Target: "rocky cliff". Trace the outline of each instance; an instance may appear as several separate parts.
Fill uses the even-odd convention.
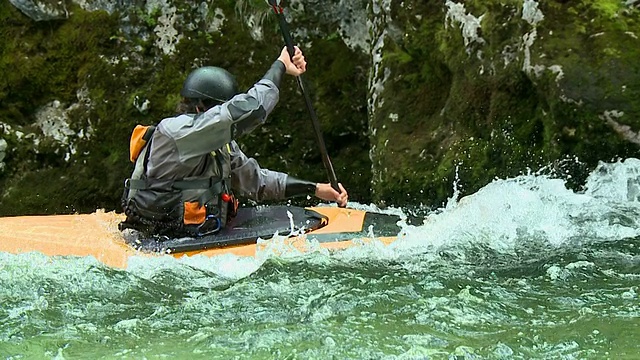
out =
[[[454,182],[463,193],[470,193],[494,179],[543,168],[567,179],[578,189],[587,171],[603,160],[636,156],[640,142],[640,1],[449,1],[287,1],[286,5],[294,40],[303,48],[310,64],[306,78],[338,179],[348,187],[352,200],[368,203],[441,205],[453,191]],[[128,161],[128,138],[134,124],[151,124],[173,114],[182,80],[191,69],[204,65],[222,66],[236,74],[241,87],[248,88],[262,75],[276,57],[283,42],[270,8],[263,1],[99,0],[12,0],[0,3],[1,60],[0,103],[0,215],[92,211],[97,208],[119,209],[121,186],[133,167]],[[320,182],[327,179],[304,103],[293,79],[287,78],[282,89],[280,104],[265,126],[238,141],[246,152],[266,167]]]

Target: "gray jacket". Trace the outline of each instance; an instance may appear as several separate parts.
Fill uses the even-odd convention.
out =
[[[274,109],[279,97],[279,90],[277,85],[269,79],[262,79],[247,92],[237,95],[222,105],[216,106],[201,114],[185,114],[162,120],[158,125],[153,135],[147,169],[147,176],[155,179],[181,180],[193,177],[210,177],[220,175],[231,180],[230,185],[233,192],[238,196],[248,197],[257,201],[270,199],[277,200],[285,198],[286,183],[288,174],[261,168],[255,159],[246,156],[233,139],[249,132],[265,122],[268,115]],[[230,163],[230,174],[218,174],[219,167],[215,166],[216,156],[229,157],[221,161]],[[196,201],[195,197],[184,200]]]

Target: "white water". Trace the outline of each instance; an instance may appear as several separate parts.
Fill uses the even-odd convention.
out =
[[[256,258],[249,258],[226,255],[210,258],[202,256],[185,257],[177,260],[169,256],[154,259],[134,258],[128,269],[139,275],[153,274],[160,268],[171,268],[177,262],[201,269],[229,279],[238,279],[249,275],[257,270],[268,258],[295,258],[308,256],[312,252],[346,261],[361,259],[394,260],[419,253],[434,254],[449,247],[480,246],[504,253],[510,253],[527,241],[540,241],[553,246],[562,246],[579,239],[594,239],[598,241],[617,240],[640,236],[640,218],[632,216],[640,214],[640,159],[629,159],[614,163],[602,163],[589,177],[583,192],[575,192],[567,188],[563,180],[539,174],[523,175],[515,178],[495,180],[475,193],[458,200],[456,194],[444,208],[432,212],[425,217],[423,225],[408,225],[403,221],[399,222],[403,229],[395,242],[388,246],[376,241],[364,243],[356,241],[360,245],[332,254],[311,241],[304,252],[286,245],[283,237],[278,237],[266,242],[267,246],[258,251]],[[351,208],[396,215],[407,218],[403,209],[393,208],[381,209],[373,205],[350,203]]]
[[[602,164],[589,178],[583,192],[570,191],[562,180],[534,174],[494,181],[476,193],[458,200],[455,195],[444,208],[427,214],[422,225],[404,226],[398,240],[387,247],[376,240],[333,253],[311,242],[306,253],[288,247],[278,236],[253,258],[232,256],[133,258],[127,271],[109,269],[92,258],[50,258],[38,254],[0,255],[0,358],[227,358],[462,359],[634,358],[638,351],[640,256],[637,248],[640,244],[640,160],[629,159],[611,164]],[[349,204],[353,207],[405,216],[402,209],[377,209],[371,205]]]

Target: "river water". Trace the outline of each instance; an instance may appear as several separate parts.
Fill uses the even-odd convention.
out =
[[[107,268],[91,258],[49,258],[36,254],[12,255],[0,252],[0,359],[141,359],[164,358],[218,359],[640,359],[640,160],[628,159],[622,162],[604,164],[592,173],[583,192],[569,191],[562,180],[534,174],[495,181],[471,196],[451,200],[446,207],[426,214],[423,225],[404,225],[399,240],[387,247],[375,241],[338,252],[317,251],[304,254],[268,247],[255,258],[241,258],[228,255],[216,257],[133,259],[127,271]],[[404,214],[404,209],[388,209],[383,211]]]

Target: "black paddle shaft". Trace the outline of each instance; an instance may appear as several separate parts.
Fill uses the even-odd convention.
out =
[[[315,112],[310,98],[305,86],[302,76],[301,75],[296,77],[297,82],[301,92],[302,92],[306,105],[310,115],[317,142],[319,146],[323,162],[327,172],[331,186],[340,193],[341,191],[339,187],[336,175],[327,151],[317,116]],[[277,0],[268,0],[275,13],[278,18],[279,24],[286,46],[291,57],[293,57],[295,50],[287,22],[284,15],[284,9]]]

